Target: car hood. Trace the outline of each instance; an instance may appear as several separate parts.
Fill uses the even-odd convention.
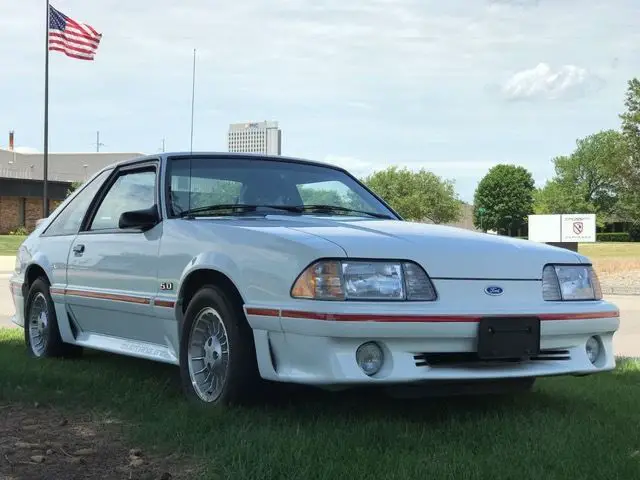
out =
[[[433,278],[521,279],[541,279],[543,266],[548,263],[579,263],[586,258],[568,250],[526,240],[481,233],[454,227],[389,220],[339,220],[314,217],[300,217],[288,221],[281,217],[288,228],[323,238],[340,246],[348,256],[370,259],[388,258],[413,260],[422,265]]]

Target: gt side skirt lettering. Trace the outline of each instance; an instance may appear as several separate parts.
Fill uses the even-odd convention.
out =
[[[484,316],[499,317],[509,317],[536,316],[543,321],[599,319],[604,318],[614,318],[619,317],[619,311],[584,312],[574,313],[525,314],[521,313],[489,315],[472,314],[468,315],[449,315],[445,314],[429,315],[396,315],[360,314],[319,313],[315,312],[284,310],[280,312],[276,309],[256,308],[246,308],[247,315],[282,317],[287,318],[350,322],[388,322],[421,323],[478,323]]]
[[[87,298],[91,298],[115,301],[145,305],[150,305],[153,300],[149,297],[141,297],[119,294],[106,293],[73,289],[51,288],[49,292],[53,295],[66,295]],[[172,301],[155,299],[153,303],[156,307],[174,308],[176,302]]]

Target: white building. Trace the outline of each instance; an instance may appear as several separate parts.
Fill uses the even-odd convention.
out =
[[[281,155],[281,149],[282,137],[281,132],[276,121],[265,121],[261,122],[254,122],[230,124],[228,134],[228,152],[251,153],[257,153],[273,155]]]

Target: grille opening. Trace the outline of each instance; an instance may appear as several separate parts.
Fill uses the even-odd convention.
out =
[[[479,358],[477,352],[451,352],[421,353],[413,355],[416,367],[424,367],[428,366],[432,367],[445,366],[449,367],[458,365],[473,366],[520,363],[524,361],[566,361],[571,359],[569,350],[563,349],[549,349],[545,350],[541,350],[538,355],[532,356],[527,359],[520,359],[516,358],[510,359],[506,359],[484,360]]]

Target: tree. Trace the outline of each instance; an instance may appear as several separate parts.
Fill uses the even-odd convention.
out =
[[[67,197],[73,193],[76,190],[84,183],[79,181],[73,181],[70,186],[67,190],[66,195]]]
[[[628,149],[628,154],[622,168],[622,176],[620,196],[620,203],[618,211],[621,216],[633,222],[637,228],[640,223],[640,81],[636,78],[629,80],[625,100],[626,111],[620,115],[622,122],[622,134]]]
[[[532,174],[524,167],[506,164],[500,164],[491,168],[479,183],[474,195],[474,225],[483,230],[494,230],[499,233],[512,232],[527,223],[527,216],[533,212],[533,196],[535,189],[535,184]]]
[[[604,130],[576,141],[576,150],[568,156],[560,156],[552,160],[555,165],[555,178],[546,184],[536,195],[535,209],[536,213],[596,213],[606,216],[616,212],[621,190],[624,166],[628,156],[628,147],[622,134],[614,130]]]
[[[554,178],[546,183],[544,187],[538,190],[534,194],[534,212],[537,214],[553,214],[574,213],[578,212],[583,213],[595,213],[595,206],[590,202],[586,201],[582,196],[577,193],[576,189],[568,188],[567,185],[556,178]]]
[[[462,212],[462,205],[456,194],[453,181],[449,180],[443,180],[433,173],[422,169],[418,171],[412,171],[405,167],[391,166],[384,170],[378,171],[363,179],[364,183],[373,191],[382,198],[405,219],[417,221],[429,220],[437,224],[454,222],[460,219]]]

